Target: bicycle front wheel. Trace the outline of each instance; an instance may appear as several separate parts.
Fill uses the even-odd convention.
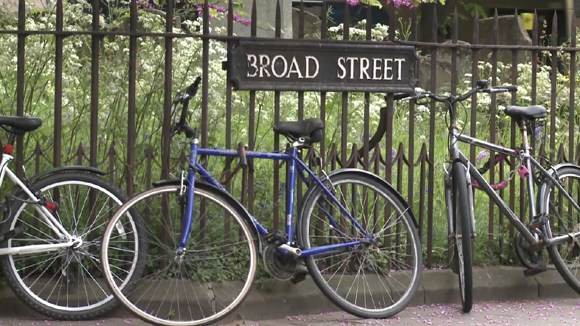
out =
[[[342,309],[354,315],[364,318],[387,318],[399,312],[409,304],[419,285],[422,268],[422,261],[420,240],[410,211],[399,196],[378,177],[364,171],[342,170],[337,173],[333,173],[325,183],[334,196],[356,220],[360,227],[355,226],[355,221],[346,216],[328,194],[318,187],[314,187],[306,194],[300,217],[299,238],[304,250],[322,246],[357,241],[362,243],[351,247],[343,247],[304,258],[311,276],[322,292],[335,304]]]
[[[177,253],[184,224],[186,197],[179,185],[158,187],[144,192],[129,200],[114,216],[108,225],[103,236],[102,261],[107,282],[113,293],[126,308],[143,320],[158,325],[202,325],[214,323],[235,309],[248,294],[256,272],[257,252],[252,231],[244,218],[244,213],[221,190],[196,182],[193,205],[194,209],[188,246],[182,255]],[[142,219],[146,227],[138,237],[147,243],[146,254],[146,269],[139,280],[129,282],[122,262],[134,260],[133,256],[142,254],[143,249],[138,247],[140,241],[128,241],[115,232],[118,225],[126,225],[137,219]]]
[[[456,255],[458,267],[459,285],[463,312],[467,312],[471,311],[473,302],[473,286],[472,263],[473,252],[472,225],[472,212],[469,206],[470,201],[468,192],[472,190],[466,179],[466,168],[462,163],[456,162],[453,166],[452,170],[453,176],[453,211],[454,227],[453,234],[454,250]]]
[[[76,248],[64,248],[59,250],[36,253],[16,252],[29,245],[47,245],[59,243],[64,240],[57,237],[45,221],[44,216],[38,212],[38,204],[32,202],[22,194],[18,194],[14,197],[10,215],[5,225],[9,239],[2,243],[3,248],[14,249],[14,253],[2,257],[1,265],[8,284],[16,295],[33,309],[49,317],[64,320],[96,318],[116,308],[116,302],[104,282],[99,256],[101,239],[106,225],[115,212],[125,200],[125,196],[115,188],[96,176],[86,173],[62,173],[44,178],[34,183],[30,189],[41,192],[47,202],[55,203],[57,208],[52,212],[53,216],[69,234],[82,239],[82,245]]]
[[[564,195],[564,193],[555,186],[549,183],[551,187],[544,189],[542,198],[544,211],[539,213],[544,213],[548,214],[549,220],[549,227],[545,228],[546,235],[549,239],[560,236],[580,232],[580,213],[570,202]],[[556,268],[565,280],[576,292],[580,293],[580,239],[577,238],[560,244],[552,245],[547,247],[551,259]],[[572,166],[565,166],[557,169],[555,175],[563,188],[578,204],[580,197],[580,167]]]

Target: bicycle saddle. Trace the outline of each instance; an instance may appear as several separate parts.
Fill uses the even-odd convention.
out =
[[[5,127],[3,126],[8,126],[14,129],[10,131],[18,134],[35,130],[42,125],[42,120],[38,118],[27,117],[11,116],[0,116],[0,126]]]
[[[544,106],[538,105],[531,106],[510,106],[506,107],[505,112],[510,117],[520,120],[523,118],[525,118],[529,120],[533,120],[539,118],[543,118],[547,116],[547,110]]]
[[[312,118],[299,121],[282,121],[276,124],[273,129],[276,132],[285,136],[294,141],[298,140],[300,138],[304,138],[305,143],[314,143],[319,142],[322,138],[324,125],[323,121],[317,118]]]

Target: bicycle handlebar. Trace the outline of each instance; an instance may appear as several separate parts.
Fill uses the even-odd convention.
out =
[[[179,120],[174,127],[174,130],[177,132],[184,131],[187,137],[194,137],[196,133],[195,129],[190,127],[186,122],[186,118],[190,99],[196,95],[201,79],[200,77],[197,77],[193,83],[189,85],[183,94],[176,97],[174,101],[173,100],[174,105],[182,103],[182,109]]]
[[[411,94],[407,93],[400,93],[394,94],[394,100],[417,100],[427,98],[437,102],[447,103],[452,104],[465,100],[474,94],[479,93],[487,93],[492,94],[492,93],[515,92],[517,91],[517,85],[492,86],[488,86],[486,81],[477,81],[477,87],[470,90],[463,94],[459,95],[452,95],[442,96],[438,95],[428,92],[424,92]]]

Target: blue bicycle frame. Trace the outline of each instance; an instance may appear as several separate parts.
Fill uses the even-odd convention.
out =
[[[343,243],[322,246],[306,250],[299,250],[293,254],[301,257],[318,254],[366,243],[373,239],[350,213],[315,174],[298,156],[299,149],[292,146],[290,153],[274,152],[266,152],[246,151],[246,157],[251,159],[255,158],[259,159],[278,160],[286,161],[288,165],[288,176],[289,184],[287,189],[286,222],[286,233],[289,245],[294,244],[293,223],[295,188],[298,174],[302,179],[306,180],[304,173],[324,192],[339,209],[342,214],[352,221],[353,225],[364,235],[364,239],[346,241],[346,235]],[[197,160],[198,155],[204,156],[239,157],[239,152],[235,150],[228,150],[201,148],[198,139],[194,138],[190,144],[189,168],[187,177],[188,185],[186,193],[185,225],[181,235],[178,252],[183,252],[187,243],[193,218],[193,208],[196,173],[206,182],[227,193],[227,191]],[[270,233],[255,217],[251,216],[252,223],[262,237]],[[340,234],[338,225],[330,213],[326,212],[327,218]],[[296,173],[297,168],[300,173]]]

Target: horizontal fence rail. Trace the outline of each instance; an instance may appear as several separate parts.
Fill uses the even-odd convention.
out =
[[[280,121],[320,117],[326,124],[325,136],[318,149],[302,155],[321,158],[324,168],[359,167],[383,176],[409,201],[419,224],[427,267],[448,266],[448,251],[442,179],[447,147],[444,111],[434,104],[425,106],[393,101],[393,95],[362,92],[235,90],[227,78],[225,61],[238,39],[259,38],[265,41],[352,42],[414,46],[418,59],[415,69],[420,88],[456,94],[484,78],[494,85],[519,84],[518,94],[508,97],[473,98],[460,113],[462,132],[516,148],[520,143],[518,127],[500,112],[507,105],[541,104],[549,108],[549,116],[533,133],[533,148],[552,162],[580,162],[578,115],[575,111],[577,56],[575,16],[562,11],[514,11],[507,16],[490,9],[484,18],[477,10],[473,16],[462,7],[426,5],[395,8],[393,1],[377,16],[376,8],[356,8],[360,22],[351,21],[353,8],[338,1],[320,1],[318,7],[297,0],[291,9],[286,1],[247,1],[241,10],[230,1],[166,1],[162,7],[146,0],[114,5],[99,1],[55,1],[53,7],[29,7],[24,0],[18,0],[16,12],[3,12],[0,31],[3,47],[0,92],[0,106],[4,115],[35,115],[44,119],[43,128],[17,140],[17,159],[28,167],[31,175],[53,166],[83,164],[107,170],[109,180],[131,195],[149,188],[155,180],[173,178],[187,162],[185,139],[171,137],[172,96],[200,74],[203,84],[193,106],[190,122],[200,129],[202,146],[233,148],[241,141],[251,150],[284,150],[286,141],[273,133],[270,126]],[[248,169],[224,179],[228,189],[256,216],[277,230],[284,225],[285,166],[280,162],[267,163],[253,162]],[[476,194],[477,263],[511,263],[513,229],[491,201]],[[487,174],[491,183],[509,179],[509,187],[499,193],[525,221],[528,202],[520,194],[525,190],[512,175],[516,162],[499,162]],[[237,161],[209,158],[207,162],[216,175],[227,175],[236,168]],[[495,154],[466,149],[474,163]],[[341,22],[325,14],[343,8]],[[388,28],[372,21],[375,17],[387,17]],[[521,19],[532,16],[532,30],[527,30]],[[298,188],[299,199],[306,189]]]

